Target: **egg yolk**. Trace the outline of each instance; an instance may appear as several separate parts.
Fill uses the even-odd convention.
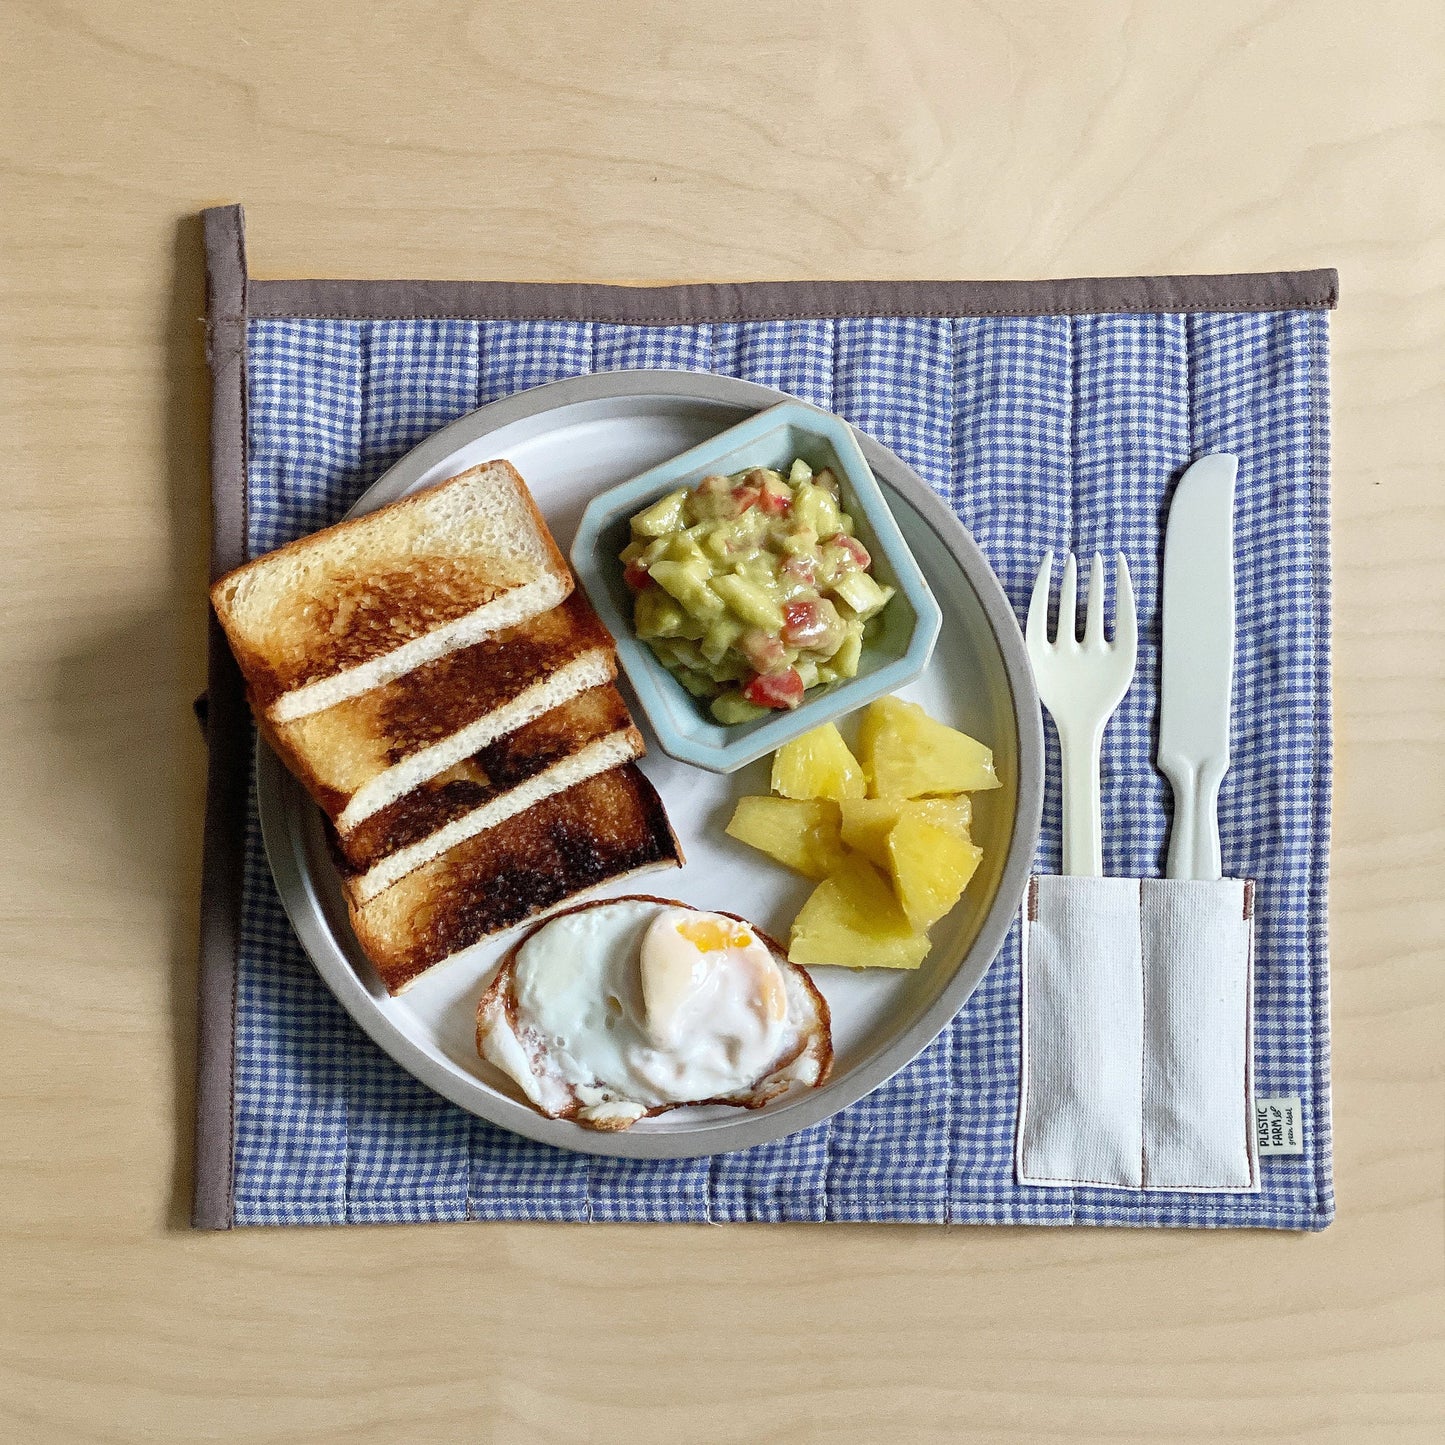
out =
[[[766,1033],[787,1018],[787,998],[782,976],[766,945],[747,927],[718,914],[680,914],[674,911],[657,916],[643,939],[639,959],[646,1031],[658,1048],[677,1048],[703,1040]]]
[[[724,951],[730,948],[746,948],[754,942],[752,933],[731,921],[718,916],[687,919],[677,922],[675,926],[677,932],[701,953]]]

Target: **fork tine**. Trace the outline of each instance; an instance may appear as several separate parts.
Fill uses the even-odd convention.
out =
[[[1125,555],[1121,552],[1116,554],[1115,573],[1115,630],[1114,647],[1116,651],[1133,656],[1137,655],[1137,626],[1135,602],[1130,573]]]
[[[1096,550],[1091,559],[1086,605],[1086,618],[1083,642],[1086,648],[1102,647],[1104,640],[1104,588],[1102,558]]]
[[[1056,639],[1059,643],[1067,642],[1072,644],[1077,642],[1077,559],[1071,550],[1066,554],[1058,607]]]
[[[1026,643],[1031,648],[1048,647],[1047,622],[1054,553],[1050,550],[1045,553],[1035,580],[1026,621]]]

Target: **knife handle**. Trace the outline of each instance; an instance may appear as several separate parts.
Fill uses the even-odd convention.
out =
[[[1223,875],[1218,824],[1218,796],[1225,768],[1218,766],[1206,769],[1180,766],[1166,771],[1173,791],[1174,807],[1166,866],[1166,877],[1180,879],[1217,880]]]
[[[1065,875],[1098,877],[1103,875],[1100,785],[1100,759],[1104,720],[1092,729],[1066,726],[1059,729],[1061,768],[1062,832],[1062,870]]]

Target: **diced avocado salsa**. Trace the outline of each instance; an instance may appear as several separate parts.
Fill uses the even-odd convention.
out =
[[[773,709],[794,709],[810,688],[856,676],[866,629],[895,593],[870,576],[871,557],[854,535],[854,520],[841,508],[837,479],[828,468],[816,472],[798,458],[786,473],[764,468],[707,477],[693,490],[677,489],[631,518],[631,540],[620,556],[633,594],[636,633],[691,693],[709,701],[713,715],[726,725],[749,721]]]

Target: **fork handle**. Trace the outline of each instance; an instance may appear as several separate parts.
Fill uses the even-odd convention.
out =
[[[1075,876],[1103,876],[1102,821],[1100,797],[1100,763],[1103,721],[1093,728],[1060,729],[1063,874]]]

